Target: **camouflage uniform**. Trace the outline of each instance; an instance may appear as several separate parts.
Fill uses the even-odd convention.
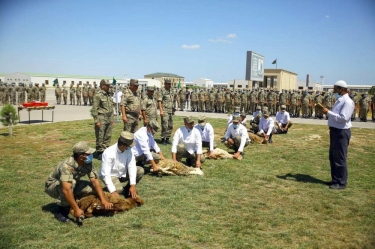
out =
[[[95,88],[90,85],[89,84],[89,88],[88,92],[89,90],[89,95],[88,100],[89,98],[89,104],[90,106],[93,105],[93,100],[95,93]]]
[[[89,89],[87,85],[87,83],[82,89],[82,93],[84,105],[86,106],[88,102],[89,94]]]
[[[215,95],[212,90],[208,93],[208,106],[207,108],[209,112],[213,112],[214,111]]]
[[[247,98],[247,94],[244,90],[241,94],[241,100],[240,111],[243,112],[247,112],[248,106],[247,108],[248,103]]]
[[[370,101],[368,97],[367,99],[367,94],[362,94],[362,98],[359,100],[359,104],[360,108],[359,117],[361,121],[366,122],[367,120],[367,114],[369,110],[369,103]]]
[[[230,91],[227,91],[225,95],[225,109],[227,113],[231,112],[232,108],[232,95]]]
[[[262,111],[263,109],[263,108],[265,100],[265,92],[263,90],[259,90],[261,91],[258,93],[258,106],[262,107],[261,108]]]
[[[66,87],[67,86],[63,86],[62,94],[63,100],[64,105],[67,105],[67,101],[68,91]]]
[[[26,89],[27,93],[27,102],[31,102],[33,99],[32,85],[30,83],[29,85]]]
[[[153,97],[151,97],[151,98],[146,95],[145,99],[142,102],[142,106],[141,110],[143,114],[144,111],[144,115],[146,118],[144,122],[146,123],[144,124],[150,123],[152,119],[153,120],[157,122],[157,102],[155,98]]]
[[[323,116],[322,109],[317,106],[315,106],[315,117],[318,118],[323,118]],[[320,104],[324,103],[323,102],[323,98],[325,97],[321,96],[323,95],[317,94],[314,99],[315,103],[315,105],[319,103]]]
[[[39,101],[39,90],[38,83],[35,83],[35,84],[32,89],[33,95],[33,100]]]
[[[196,90],[194,90],[191,94],[191,110],[194,111],[198,111],[198,94]]]
[[[198,94],[199,98],[198,97],[199,104],[198,112],[199,110],[199,112],[203,112],[204,110],[205,97],[205,93],[202,89]]]
[[[77,105],[81,105],[82,103],[81,99],[82,97],[82,89],[79,84],[78,84],[76,88],[76,93]]]
[[[297,97],[298,97],[296,92],[292,92],[290,96],[290,108],[289,108],[291,116],[294,117],[296,117],[297,103]]]
[[[81,197],[93,192],[95,191],[92,185],[89,181],[81,180],[81,177],[88,176],[89,178],[93,178],[97,179],[98,175],[92,163],[86,163],[82,166],[79,166],[72,156],[59,163],[53,171],[48,178],[45,183],[45,191],[49,196],[58,200],[57,203],[60,206],[65,207],[69,207],[69,204],[64,195],[62,189],[62,181],[71,183],[74,197]]]
[[[42,102],[46,102],[46,88],[44,83],[43,83],[39,90],[40,96],[40,101]]]
[[[55,92],[56,100],[57,104],[60,104],[61,102],[61,97],[62,91],[58,84],[57,85],[56,89],[55,87]]]
[[[75,95],[76,89],[74,87],[73,83],[70,87],[70,105],[75,105],[75,97],[76,93]]]
[[[4,100],[3,100],[5,93],[5,87],[4,87],[2,82],[0,82],[0,105],[2,105]]]
[[[179,105],[180,111],[184,111],[183,110],[185,106],[186,92],[186,91],[182,89],[181,89],[179,93]]]
[[[16,89],[14,85],[13,85],[9,88],[11,89],[10,92],[11,90],[10,95],[10,102],[12,105],[16,105],[17,97],[17,93]]]
[[[133,93],[130,89],[126,89],[123,94],[122,97],[121,104],[120,102],[121,108],[124,106],[126,115],[127,121],[124,125],[124,126],[123,130],[129,132],[134,133],[137,131],[138,127],[138,122],[140,114],[141,108],[141,99],[139,95],[135,92]]]
[[[274,115],[275,113],[276,107],[275,103],[276,105],[275,97],[276,97],[273,91],[269,91],[271,92],[268,92],[267,97],[267,101],[270,114],[270,115]]]
[[[371,100],[371,104],[372,118],[373,123],[375,120],[375,94],[374,96],[372,96]]]
[[[168,142],[171,135],[171,133],[173,129],[173,116],[176,109],[175,106],[175,101],[176,97],[172,90],[167,91],[169,90],[164,89],[161,93],[161,95],[159,99],[158,98],[158,102],[161,102],[162,109],[164,114],[162,117],[162,128],[161,137],[164,142],[164,140]]]
[[[301,99],[302,103],[302,116],[303,118],[307,118],[309,116],[308,109],[310,101],[310,95],[305,91],[303,94]]]
[[[101,90],[95,95],[92,110],[92,115],[94,119],[94,123],[100,123],[100,127],[95,126],[96,145],[96,149],[99,154],[103,152],[106,148],[110,146],[112,132],[113,114],[113,110],[112,95],[103,90]],[[109,81],[102,80],[100,84],[109,84]]]

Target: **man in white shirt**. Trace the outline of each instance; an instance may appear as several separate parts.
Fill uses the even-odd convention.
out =
[[[185,125],[176,130],[173,138],[172,149],[172,159],[175,161],[180,161],[183,157],[187,158],[186,163],[190,166],[194,166],[197,168],[201,168],[201,163],[205,162],[205,158],[202,152],[202,140],[200,132],[194,126],[194,119],[190,116],[184,118],[184,123]]]
[[[208,147],[209,149],[209,157],[213,157],[213,151],[216,147],[216,144],[214,140],[214,130],[211,124],[206,122],[206,117],[202,115],[198,117],[198,124],[195,125],[195,128],[200,132],[202,140],[202,147]]]
[[[286,110],[286,105],[281,105],[281,111],[277,112],[276,116],[277,132],[279,134],[286,134],[291,126],[293,125],[290,119],[289,111],[288,113]]]
[[[160,128],[160,126],[156,120],[151,120],[146,126],[141,128],[134,134],[134,138],[135,146],[132,147],[132,151],[134,156],[137,163],[139,162],[142,165],[146,164],[150,164],[154,172],[158,172],[159,169],[155,161],[163,160],[165,159],[159,147],[155,141],[153,136]]]
[[[109,147],[103,152],[102,157],[102,162],[101,167],[99,171],[99,175],[105,184],[108,190],[111,194],[116,195],[122,194],[126,197],[130,197],[134,198],[137,196],[136,189],[136,184],[140,181],[144,174],[144,170],[142,167],[136,166],[135,158],[132,152],[131,147],[133,143],[134,139],[134,135],[130,132],[122,131],[117,143]],[[129,182],[124,188],[122,184],[124,182]]]
[[[354,110],[354,103],[349,96],[346,82],[342,80],[338,80],[334,85],[333,91],[337,100],[331,110],[322,107],[322,112],[328,116],[328,125],[330,129],[330,141],[329,156],[331,171],[331,177],[332,181],[328,183],[329,187],[332,189],[345,189],[347,184],[347,155],[349,143],[351,136],[351,131],[350,129],[352,125],[351,121],[351,117]]]
[[[274,120],[271,118],[268,110],[264,110],[263,112],[263,116],[260,120],[259,126],[259,130],[258,135],[264,138],[265,141],[268,141],[268,143],[273,143],[272,138],[273,131],[274,127]]]
[[[244,156],[243,150],[250,142],[251,141],[248,134],[246,129],[240,122],[240,117],[238,116],[233,116],[232,122],[229,126],[226,132],[225,137],[225,143],[226,147],[231,148],[235,151],[234,156],[237,159],[240,155]]]

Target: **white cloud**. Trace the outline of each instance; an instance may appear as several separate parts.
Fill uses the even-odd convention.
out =
[[[186,49],[199,49],[200,47],[200,45],[199,44],[193,45],[189,45],[183,44],[181,47],[181,48]]]
[[[220,43],[232,43],[229,41],[224,39],[218,38],[220,39],[210,39],[207,41],[211,42],[216,43],[222,42]]]
[[[233,39],[237,38],[236,34],[229,34],[225,36],[228,38]]]
[[[330,18],[330,16],[328,15],[326,15],[326,18]]]

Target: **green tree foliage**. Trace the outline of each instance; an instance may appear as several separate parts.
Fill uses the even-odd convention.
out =
[[[372,86],[368,92],[370,95],[374,95],[375,93],[375,86]]]
[[[16,110],[12,105],[8,104],[1,109],[0,116],[0,120],[4,126],[15,125],[19,119]]]

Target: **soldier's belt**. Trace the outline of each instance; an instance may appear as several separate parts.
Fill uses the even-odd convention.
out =
[[[126,112],[126,115],[134,116],[138,117],[139,116],[139,112]]]
[[[114,114],[112,112],[110,113],[98,113],[98,117],[100,115],[103,116],[110,117]]]

